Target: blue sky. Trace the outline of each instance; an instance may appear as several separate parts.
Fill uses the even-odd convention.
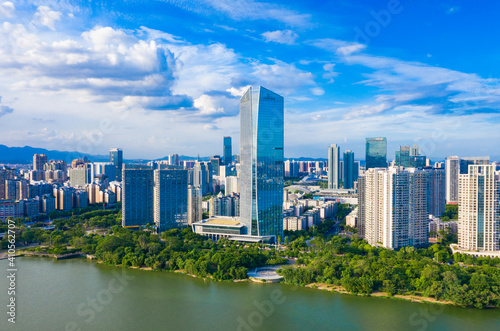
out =
[[[0,2],[0,143],[10,146],[32,146],[105,155],[110,147],[123,147],[126,158],[157,158],[171,153],[211,155],[222,153],[222,136],[231,135],[237,153],[239,134],[239,98],[248,86],[262,85],[285,97],[285,157],[325,157],[328,146],[333,143],[354,151],[357,158],[364,158],[364,137],[387,136],[389,159],[399,145],[420,144],[424,153],[435,158],[450,155],[498,155],[500,91],[500,45],[497,41],[500,30],[497,17],[500,4],[490,1],[479,6],[470,1],[294,1],[267,2],[250,0],[156,1],[21,1],[4,2]]]

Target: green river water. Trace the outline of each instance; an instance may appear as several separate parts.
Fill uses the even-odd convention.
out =
[[[83,259],[56,261],[50,258],[16,258],[16,324],[9,323],[7,314],[9,299],[8,260],[1,260],[0,296],[3,309],[0,321],[0,330],[212,330],[448,330],[500,330],[500,310],[479,310],[429,304],[422,304],[393,299],[353,296],[279,284],[218,283],[167,272],[155,272],[105,266]]]

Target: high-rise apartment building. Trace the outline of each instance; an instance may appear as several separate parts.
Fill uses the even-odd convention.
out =
[[[69,171],[68,171],[70,179],[70,186],[75,187],[82,186],[82,187],[88,184],[93,182],[93,165],[90,163],[86,163],[83,165],[78,166],[80,167],[69,169]]]
[[[47,162],[47,156],[44,154],[34,154],[33,159],[33,170],[44,170],[44,166]]]
[[[232,164],[232,138],[229,136],[225,136],[223,139],[223,157],[224,157],[223,161],[225,165],[229,165]]]
[[[366,171],[365,175],[358,179],[359,200],[358,215],[365,238],[370,245],[379,245],[391,249],[399,249],[406,246],[415,246],[419,247],[427,245],[428,239],[427,187],[427,176],[423,171],[414,168],[404,169],[400,167],[389,167],[388,169],[382,168],[372,168]]]
[[[212,162],[201,162],[197,161],[193,169],[193,180],[192,184],[196,187],[200,187],[203,195],[207,194],[212,192],[213,181],[212,174]]]
[[[240,216],[240,200],[239,196],[235,195],[229,196],[225,196],[220,192],[217,197],[212,197],[209,201],[209,213],[210,217],[215,216]]]
[[[385,137],[375,137],[371,138],[366,138],[366,169],[375,168],[380,167],[378,168],[383,168],[387,167],[387,141]]]
[[[468,174],[461,174],[459,177],[459,204],[458,237],[458,245],[461,249],[473,251],[496,251],[500,250],[499,243],[500,238],[499,219],[499,177],[495,172],[495,167],[492,165],[468,165]]]
[[[188,225],[192,225],[193,223],[198,222],[202,220],[202,199],[201,188],[190,185],[188,188]]]
[[[427,196],[428,214],[436,216],[441,216],[445,213],[446,197],[446,176],[445,169],[441,168],[425,168],[423,169],[427,176]]]
[[[7,178],[7,171],[4,169],[0,169],[0,200],[5,199],[5,190],[6,190],[5,186],[5,182]]]
[[[240,100],[240,139],[241,171],[241,189],[240,222],[247,228],[248,234],[258,236],[283,236],[283,213],[284,157],[283,153],[284,141],[284,101],[283,97],[263,87],[255,89],[249,88]]]
[[[122,181],[123,158],[123,153],[122,149],[118,148],[111,148],[110,151],[110,162],[111,162],[115,165],[116,169],[115,174],[116,172],[116,180],[118,181]]]
[[[348,150],[344,152],[343,163],[344,161],[344,170],[343,185],[344,189],[351,189],[354,187],[355,175],[354,153],[354,152]]]
[[[337,189],[339,188],[340,168],[340,147],[333,143],[328,149],[328,189]]]
[[[458,156],[451,156],[446,158],[445,162],[446,180],[446,203],[450,204],[451,203],[458,203],[458,180],[460,172],[460,160]]]

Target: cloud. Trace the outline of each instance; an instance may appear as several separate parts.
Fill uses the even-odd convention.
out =
[[[328,83],[333,83],[334,81],[334,79],[333,78],[338,76],[339,74],[339,73],[334,71],[335,63],[328,63],[323,65],[324,74],[321,76],[325,79],[328,80]]]
[[[198,1],[188,0],[165,0],[169,3],[185,10],[191,11],[208,16],[212,16],[215,11],[237,21],[248,20],[269,20],[281,22],[293,26],[311,26],[311,16],[308,14],[302,14],[279,5],[265,2],[259,2],[251,0],[202,0]]]
[[[172,95],[171,90],[175,81],[174,74],[178,65],[174,55],[167,47],[160,46],[153,38],[159,36],[156,30],[141,29],[136,33],[140,35],[147,33],[151,40],[141,40],[132,32],[127,32],[123,30],[97,26],[90,30],[82,33],[80,38],[57,40],[49,42],[26,30],[24,25],[5,23],[0,27],[0,56],[3,60],[0,67],[24,77],[11,85],[11,89],[32,91],[37,90],[58,93],[62,91],[77,90],[87,93],[87,99],[103,102],[111,102],[114,107],[119,102],[140,107],[141,101],[144,109],[155,109],[162,110],[193,105],[191,99],[184,94]],[[171,38],[176,45],[179,40]],[[170,37],[165,34],[163,38]]]
[[[262,36],[265,38],[266,42],[274,42],[282,44],[286,44],[290,45],[294,44],[298,36],[294,31],[290,30],[279,30],[270,32],[272,31],[262,33]]]
[[[361,44],[353,42],[349,42],[330,38],[326,38],[324,39],[319,39],[307,41],[307,43],[316,47],[335,53],[339,55],[345,56],[360,52],[366,48],[366,45]]]
[[[258,62],[254,62],[252,75],[256,77],[261,83],[261,85],[268,87],[276,91],[280,91],[280,93],[289,94],[304,86],[311,85],[315,85],[313,74],[309,72],[299,69],[293,64],[289,64],[279,60],[273,60],[274,64],[266,64]]]
[[[233,96],[238,97],[239,97],[243,96],[246,91],[247,91],[250,86],[251,85],[247,85],[239,88],[231,87],[232,88],[225,90],[228,92]]]
[[[2,103],[2,98],[0,95],[0,117],[1,117],[8,114],[13,112],[14,110],[10,107],[7,106]]]
[[[455,6],[448,8],[446,12],[446,14],[453,14],[459,11],[461,7],[459,6]]]
[[[213,25],[227,31],[237,31],[237,29],[236,28],[225,25],[217,24],[215,24]]]
[[[184,43],[184,42],[181,38],[163,31],[148,28],[142,25],[138,31],[138,35],[147,37],[150,40],[161,40],[166,41],[170,43]]]
[[[365,105],[360,107],[356,107],[352,109],[349,113],[344,116],[345,119],[351,119],[361,117],[371,116],[377,114],[379,114],[391,108],[388,104],[382,103],[383,104],[373,105]]]
[[[384,107],[361,109],[352,110],[355,116],[368,116],[381,112],[402,109],[397,107],[402,105],[429,106],[424,108],[426,113],[463,115],[469,113],[493,112],[498,114],[500,106],[500,79],[485,79],[476,74],[470,74],[417,62],[410,62],[392,58],[359,54],[360,55],[352,55],[341,58],[344,63],[352,65],[361,65],[373,71],[363,74],[367,79],[357,83],[379,88],[382,93],[376,96],[376,103],[383,103]]]
[[[15,7],[13,3],[8,1],[0,4],[0,18],[8,18],[12,17],[15,11]]]
[[[55,30],[55,22],[60,20],[61,14],[62,16],[61,12],[54,11],[50,8],[47,6],[38,6],[37,11],[34,15],[33,19],[33,23],[48,27],[52,30]]]
[[[311,88],[310,90],[312,94],[317,96],[321,96],[326,92],[320,87],[313,87],[315,88]]]
[[[194,107],[200,110],[200,115],[216,117],[227,116],[233,116],[239,113],[239,105],[238,98],[217,93],[216,95],[203,94],[198,98],[194,100]]]

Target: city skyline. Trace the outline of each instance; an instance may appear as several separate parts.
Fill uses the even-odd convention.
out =
[[[121,146],[131,158],[155,158],[182,150],[191,156],[204,149],[211,155],[220,155],[220,136],[233,136],[235,151],[239,148],[238,99],[249,85],[263,85],[285,96],[286,157],[325,157],[324,149],[334,142],[347,147],[357,155],[363,155],[363,138],[373,136],[387,136],[389,152],[400,146],[416,143],[422,146],[422,154],[431,157],[453,155],[495,155],[499,107],[498,86],[499,69],[491,65],[497,45],[488,43],[483,31],[498,31],[493,25],[496,3],[480,7],[460,1],[452,5],[427,3],[417,6],[410,2],[303,3],[295,2],[279,3],[248,1],[243,2],[205,1],[198,6],[188,1],[145,2],[122,4],[62,2],[48,2],[42,6],[35,2],[14,3],[4,2],[0,7],[2,68],[0,114],[2,125],[0,140],[8,146],[31,146],[104,155],[112,146]],[[462,26],[463,20],[475,23]]]

